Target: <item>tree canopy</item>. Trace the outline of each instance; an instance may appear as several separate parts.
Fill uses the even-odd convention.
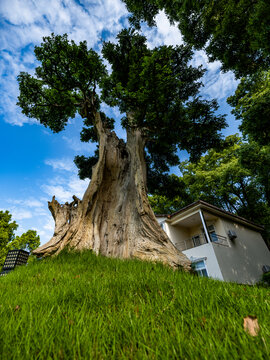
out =
[[[40,245],[40,238],[35,230],[29,230],[25,233],[20,236],[16,236],[15,232],[18,228],[18,224],[14,221],[12,221],[12,215],[7,211],[0,211],[0,267],[3,266],[6,256],[9,250],[18,249],[22,249],[31,252],[35,249]]]
[[[123,0],[132,14],[131,21],[135,25],[139,26],[141,20],[147,21],[148,25],[155,25],[154,19],[160,10],[164,10],[170,21],[177,24],[184,38],[185,42],[193,46],[197,49],[205,49],[211,61],[220,60],[222,63],[223,70],[233,70],[237,77],[256,72],[259,67],[269,68],[270,61],[270,44],[269,40],[270,34],[270,4],[268,0],[224,0],[214,1],[204,0],[200,1],[194,0],[180,0],[176,1],[164,0]]]
[[[259,203],[263,203],[259,185],[252,175],[250,170],[242,166],[239,151],[244,145],[238,135],[231,135],[226,138],[223,150],[216,151],[215,149],[209,150],[208,154],[202,157],[198,163],[182,162],[181,169],[183,173],[183,179],[187,186],[189,192],[198,199],[200,198],[217,206],[251,219],[254,215],[256,207],[260,206]]]
[[[111,64],[112,72],[108,74],[100,56],[93,50],[87,48],[86,42],[81,42],[77,46],[73,41],[69,41],[66,35],[52,35],[43,39],[43,43],[35,48],[36,57],[41,63],[33,76],[22,72],[18,77],[20,94],[18,103],[26,116],[36,118],[44,125],[49,127],[55,132],[61,131],[65,126],[69,118],[73,118],[78,112],[84,119],[84,127],[81,134],[81,141],[98,141],[98,135],[94,121],[94,112],[99,111],[101,100],[112,106],[118,106],[123,115],[122,128],[140,129],[146,141],[149,187],[164,179],[163,174],[169,171],[169,167],[178,164],[177,150],[186,149],[191,155],[192,159],[198,159],[203,152],[219,143],[221,136],[219,131],[226,126],[224,116],[216,115],[217,105],[216,100],[208,101],[200,98],[199,91],[201,84],[200,79],[204,72],[201,67],[195,68],[188,64],[192,56],[192,52],[189,46],[163,46],[150,50],[147,46],[145,37],[132,29],[126,29],[121,31],[117,37],[118,43],[104,42],[102,51],[103,57]],[[75,162],[80,169],[80,178],[91,177],[91,168],[98,160],[98,148],[95,155],[89,158],[82,156],[76,157]],[[111,131],[114,127],[114,120],[101,113],[103,125]]]

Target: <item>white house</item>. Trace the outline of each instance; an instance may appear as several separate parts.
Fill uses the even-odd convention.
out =
[[[196,271],[202,276],[206,276],[226,281],[230,281],[240,283],[254,284],[261,279],[263,272],[261,267],[270,265],[270,253],[261,235],[263,227],[241,217],[228,212],[203,201],[200,200],[185,207],[171,215],[156,215],[158,221],[174,245],[181,251],[191,260]]]

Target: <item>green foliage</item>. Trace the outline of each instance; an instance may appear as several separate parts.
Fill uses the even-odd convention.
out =
[[[183,199],[179,205],[185,206],[192,202],[200,199],[232,212],[236,212],[244,203],[245,208],[253,204],[253,200],[260,197],[258,190],[251,183],[251,173],[240,165],[238,152],[242,142],[238,135],[227,136],[223,144],[223,147],[219,149],[210,149],[206,155],[202,156],[198,162],[194,162],[187,160],[181,163],[180,168],[183,175],[179,177],[174,176],[174,183],[170,188],[168,196],[165,187],[160,189],[155,193],[167,198],[168,204],[174,203],[177,207],[177,198]],[[159,200],[165,205],[166,201],[161,197]],[[247,193],[252,196],[252,200],[247,197]],[[183,206],[179,206],[177,210]]]
[[[148,141],[147,147],[150,154],[155,154],[159,147],[158,154],[168,154],[168,156],[176,151],[176,145],[191,152],[194,157],[206,150],[210,141],[212,145],[219,141],[220,136],[216,133],[225,126],[225,120],[223,116],[218,116],[214,114],[217,109],[217,103],[203,100],[198,97],[198,92],[201,85],[200,79],[204,72],[201,67],[197,68],[191,67],[188,63],[193,55],[190,47],[180,46],[163,46],[151,50],[146,47],[146,38],[131,29],[125,29],[118,34],[118,44],[104,43],[103,50],[103,55],[110,63],[112,67],[112,74],[105,79],[103,86],[103,99],[111,106],[117,105],[122,113],[131,114],[130,118],[124,117],[122,123],[124,127],[136,127],[142,129]],[[205,138],[206,131],[214,135]]]
[[[102,63],[97,53],[91,49],[88,51],[86,41],[82,42],[77,45],[73,40],[69,41],[66,34],[61,36],[52,34],[50,37],[44,37],[41,45],[35,47],[35,55],[41,66],[37,66],[34,77],[23,71],[18,77],[20,93],[17,104],[22,108],[22,113],[29,117],[37,119],[42,124],[55,132],[62,131],[70,118],[74,118],[77,112],[84,118],[91,118],[91,100],[96,101],[95,105],[98,106],[97,96],[95,92],[96,87],[106,72],[105,67]],[[84,106],[88,100],[88,106]]]
[[[139,27],[141,19],[147,21],[149,25],[155,25],[154,17],[160,10],[164,10],[170,21],[177,24],[186,42],[198,49],[206,48],[205,49],[211,61],[220,60],[224,70],[233,70],[238,77],[255,72],[260,67],[268,68],[270,63],[270,4],[268,0],[224,0],[214,1],[204,0],[200,1],[194,0],[180,0],[176,1],[164,0],[123,0],[127,5],[128,9],[134,14],[131,17],[131,22]]]
[[[247,286],[221,282],[188,274],[157,264],[133,260],[127,261],[96,256],[90,252],[66,254],[40,261],[26,267],[19,268],[0,280],[0,314],[1,318],[0,347],[0,357],[7,359],[138,359],[251,359],[266,359],[270,357],[269,345],[270,312],[269,289],[255,286]],[[252,337],[243,330],[243,319],[249,315],[257,316],[260,329],[258,336]]]
[[[35,230],[29,230],[25,233],[24,233],[20,236],[16,236],[15,238],[10,245],[10,249],[22,249],[31,252],[35,249],[40,245],[40,238]]]
[[[189,192],[185,183],[182,177],[179,177],[173,174],[169,175],[171,176],[157,178],[153,177],[154,178],[150,177],[150,182],[149,187],[153,190],[149,196],[148,195],[149,202],[153,210],[157,214],[169,214],[174,212],[193,202],[194,200],[193,196]],[[157,182],[154,184],[151,183],[153,181]]]
[[[262,146],[257,142],[253,141],[251,142],[242,144],[239,150],[239,159],[241,166],[249,171],[252,177],[256,182],[260,188],[260,191],[262,198],[268,205],[270,208],[270,146]]]
[[[167,178],[169,167],[178,164],[179,160],[177,153],[177,149],[184,149],[190,152],[192,159],[196,159],[210,147],[218,144],[221,138],[219,131],[226,126],[225,117],[216,115],[217,105],[216,101],[209,101],[203,100],[197,95],[201,84],[200,79],[204,72],[201,67],[197,68],[192,67],[188,64],[192,56],[191,47],[183,46],[163,46],[149,50],[146,45],[146,38],[132,29],[126,29],[117,34],[118,44],[104,43],[102,54],[110,63],[112,67],[112,73],[104,79],[102,98],[109,106],[119,106],[121,112],[127,114],[122,119],[122,127],[127,128],[140,128],[146,140],[149,187],[150,192]]]
[[[246,136],[262,145],[270,145],[270,124],[269,120],[270,116],[270,71],[261,71],[252,75],[242,79],[234,95],[228,98],[228,103],[234,108],[232,112],[236,117],[236,119],[243,120],[239,128],[243,133]]]
[[[88,178],[91,179],[92,175],[92,167],[97,163],[98,159],[98,151],[97,149],[94,156],[86,157],[83,155],[79,156],[75,156],[74,162],[75,164],[78,168],[78,172],[79,178],[83,180],[84,179]]]
[[[40,245],[40,238],[37,234],[37,232],[33,230],[29,230],[25,233],[20,236],[15,236],[15,231],[17,230],[18,226],[16,222],[12,220],[12,215],[7,211],[0,211],[0,267],[2,267],[4,263],[7,254],[9,250],[18,249],[22,249],[30,252],[30,253]]]
[[[243,143],[238,135],[232,135],[227,137],[224,143],[224,148],[220,150],[212,149],[196,163],[186,161],[181,164],[181,170],[183,174],[183,180],[187,186],[189,191],[196,200],[201,199],[233,212],[238,211],[243,207],[246,209],[246,215],[249,219],[252,215],[254,210],[254,206],[260,198],[260,193],[252,180],[251,173],[245,168],[240,165],[238,151]]]
[[[173,213],[187,205],[191,203],[184,200],[183,199],[180,195],[174,196],[173,199],[169,199],[167,196],[163,195],[149,195],[148,198],[150,205],[152,208],[155,214],[169,214]]]

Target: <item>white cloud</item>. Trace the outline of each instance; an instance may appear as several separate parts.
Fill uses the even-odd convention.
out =
[[[51,159],[45,160],[45,164],[51,166],[55,170],[62,170],[70,172],[74,172],[76,169],[76,167],[73,161],[73,159],[67,158],[63,158],[59,159]]]
[[[40,208],[38,207],[42,208],[43,207],[43,203],[41,201],[34,199],[28,199],[30,200],[26,200],[25,203],[26,206],[31,207]]]
[[[179,45],[183,43],[183,41],[181,33],[177,26],[177,24],[175,25],[171,25],[164,11],[162,11],[155,17],[157,28],[157,33],[161,36],[163,40],[163,44],[168,45]]]
[[[220,72],[216,72],[205,77],[205,86],[202,90],[202,94],[206,95],[211,99],[216,98],[219,100],[226,98],[235,91],[239,82],[239,81],[235,79],[234,74],[230,71],[231,72],[224,73]]]
[[[60,177],[53,178],[48,184],[43,184],[41,187],[44,192],[51,197],[55,196],[58,201],[62,203],[68,202],[72,202],[72,196],[75,195],[80,198],[82,198],[87,187],[89,183],[89,180],[80,180],[77,176],[72,174],[72,175],[64,179]]]
[[[78,177],[74,176],[70,178],[68,182],[68,187],[73,194],[72,195],[74,194],[80,198],[82,198],[89,184],[89,179],[81,180]]]
[[[44,204],[40,201],[36,199],[32,198],[30,198],[25,200],[19,199],[8,199],[7,202],[16,205],[22,205],[26,207],[34,208],[38,208],[38,207],[42,208]]]
[[[69,191],[64,189],[64,187],[59,185],[43,185],[42,187],[43,191],[51,197],[53,196],[57,196],[56,197],[59,201],[64,203],[70,201],[71,198],[73,194]]]
[[[70,136],[63,135],[62,138],[67,144],[71,150],[78,152],[92,152],[95,150],[96,146],[95,144],[91,143],[89,143],[81,142],[79,138],[72,136],[74,137],[68,137]]]
[[[163,45],[171,45],[175,46],[183,43],[182,35],[177,26],[177,24],[171,25],[164,11],[162,11],[157,15],[155,19],[156,23],[156,27],[150,29],[145,25],[142,26],[143,34],[145,34],[147,38],[147,43],[150,48],[157,47]]]
[[[53,219],[52,217],[49,219],[48,220],[43,227],[44,230],[52,232],[54,230],[54,226],[55,224]]]
[[[31,211],[21,208],[13,208],[11,212],[12,213],[12,217],[17,221],[25,219],[33,218],[31,217],[33,216]]]
[[[221,64],[219,61],[209,62],[206,52],[202,50],[198,50],[200,51],[195,51],[194,56],[191,62],[192,65],[197,67],[201,65],[204,67],[202,68],[206,68],[210,71],[215,72],[219,70],[221,65]]]
[[[193,57],[191,61],[192,66],[198,67],[198,66],[202,65],[206,72],[202,79],[204,86],[201,90],[201,95],[209,99],[215,98],[219,100],[226,98],[235,91],[239,81],[235,79],[233,72],[229,71],[225,73],[220,70],[221,64],[219,61],[209,62],[207,55],[204,50],[200,50],[195,52]]]

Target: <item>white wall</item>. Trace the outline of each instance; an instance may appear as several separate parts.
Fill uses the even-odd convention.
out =
[[[165,230],[171,240],[176,247],[181,251],[186,250],[187,247],[189,247],[187,241],[190,240],[190,235],[188,230],[182,227],[178,226],[172,226],[168,224],[166,224],[166,228]]]
[[[238,237],[233,241],[229,240],[230,247],[227,247],[213,243],[213,248],[222,273],[225,281],[231,281],[241,283],[253,284],[259,281],[262,275],[262,265],[270,265],[270,253],[266,245],[259,232],[240,224],[228,220],[222,219],[222,223],[224,228],[224,232],[227,234],[229,230],[234,230]]]
[[[194,258],[206,258],[205,261],[206,266],[209,277],[221,280],[223,280],[223,277],[213,248],[212,243],[209,243],[196,247],[182,252],[191,260],[192,256]]]
[[[186,249],[185,242],[185,240],[189,239],[190,235],[188,231],[184,227],[176,226],[172,226],[166,222],[164,221],[168,218],[164,217],[157,217],[157,220],[160,224],[163,223],[163,229],[166,233],[170,239],[173,244],[181,251]]]

